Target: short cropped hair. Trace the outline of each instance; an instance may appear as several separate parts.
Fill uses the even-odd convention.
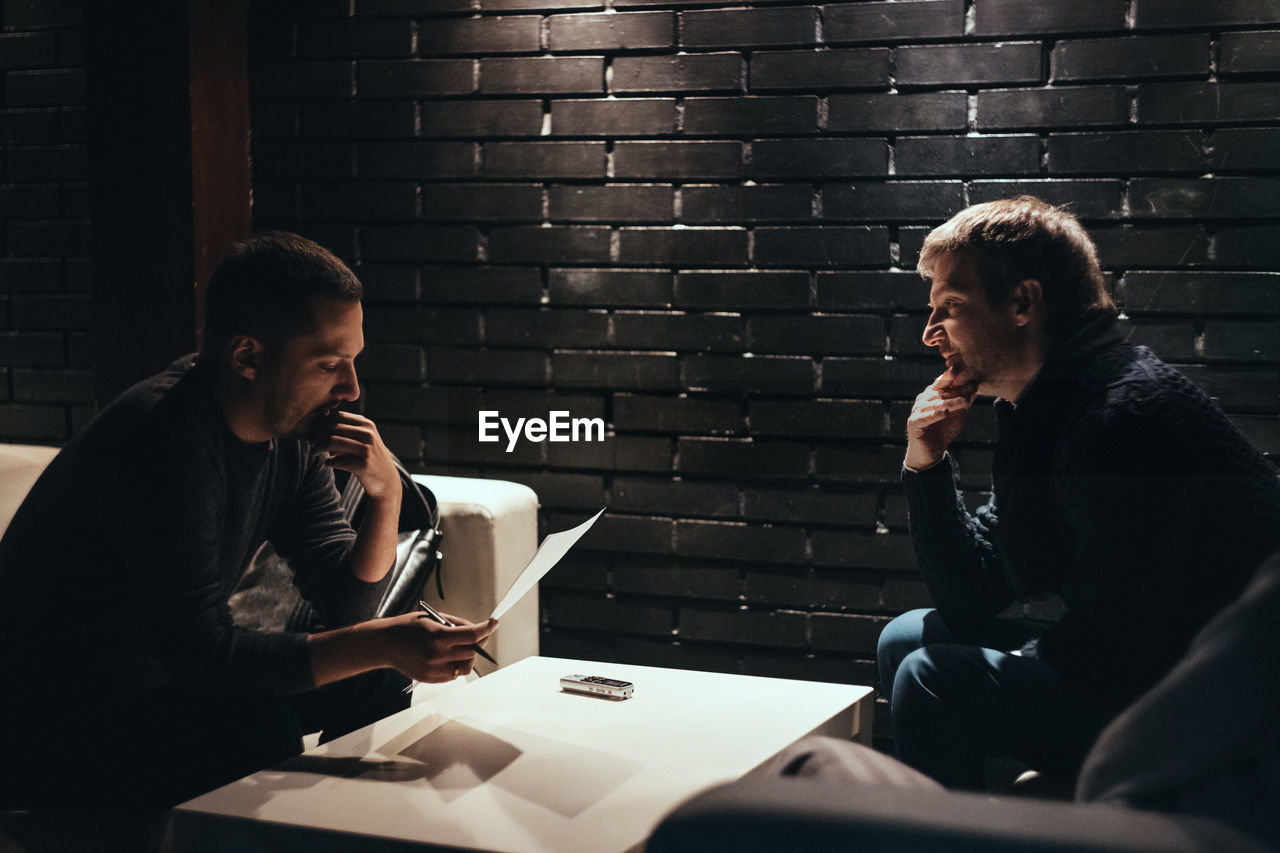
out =
[[[1069,212],[1027,194],[1014,198],[983,203],[966,208],[929,234],[923,244],[917,268],[923,277],[930,278],[939,258],[953,255],[971,261],[992,306],[1003,304],[1020,281],[1034,278],[1041,284],[1047,312],[1047,330],[1052,339],[1062,339],[1087,319],[1105,313],[1116,314],[1116,307],[1104,284],[1095,246],[1079,221]]]
[[[363,297],[363,286],[348,267],[332,253],[315,242],[289,232],[274,231],[261,234],[236,244],[213,272],[207,287],[201,351],[203,356],[216,360],[234,337],[248,335],[270,344],[314,330],[316,324],[311,300],[323,298],[355,302]]]

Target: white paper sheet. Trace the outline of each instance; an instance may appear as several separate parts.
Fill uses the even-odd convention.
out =
[[[554,566],[603,514],[606,508],[602,508],[597,514],[572,529],[548,535],[541,544],[533,557],[523,570],[492,612],[491,618],[500,618],[539,582],[546,573]]]

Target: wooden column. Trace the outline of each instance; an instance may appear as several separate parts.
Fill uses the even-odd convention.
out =
[[[92,201],[95,370],[97,402],[102,407],[127,386],[162,369],[170,360],[195,349],[204,284],[222,252],[251,230],[246,0],[143,0],[134,4],[85,3],[90,174]]]

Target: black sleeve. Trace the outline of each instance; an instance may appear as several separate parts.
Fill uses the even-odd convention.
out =
[[[994,546],[991,534],[998,522],[993,499],[973,515],[968,512],[955,485],[951,460],[948,454],[935,466],[919,473],[903,470],[902,479],[908,501],[910,531],[918,563],[939,612],[946,621],[979,621],[993,618],[1013,601],[1014,593]]]

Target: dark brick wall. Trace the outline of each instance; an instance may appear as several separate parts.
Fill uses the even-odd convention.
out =
[[[0,103],[0,441],[61,443],[90,413],[95,400],[89,335],[93,321],[88,258],[90,251],[89,202],[85,124],[85,78],[79,0],[5,0],[0,6],[0,73],[4,78]]]
[[[966,204],[1026,191],[1073,207],[1092,231],[1137,338],[1188,370],[1266,452],[1279,453],[1280,333],[1280,12],[1272,3],[1187,0],[1083,0],[1056,4],[1003,0],[738,4],[665,0],[557,3],[550,0],[341,0],[259,4],[253,23],[256,224],[307,232],[354,262],[370,290],[364,372],[370,410],[400,453],[420,469],[519,480],[540,494],[544,532],[572,525],[603,504],[610,508],[588,540],[543,582],[544,651],[552,654],[792,677],[870,682],[877,630],[900,610],[929,603],[913,564],[897,477],[909,400],[941,367],[918,340],[927,290],[911,271],[925,233]],[[556,408],[609,423],[604,444],[478,443],[478,410],[534,418]],[[958,453],[976,501],[985,483],[993,428],[988,413],[975,418]]]

